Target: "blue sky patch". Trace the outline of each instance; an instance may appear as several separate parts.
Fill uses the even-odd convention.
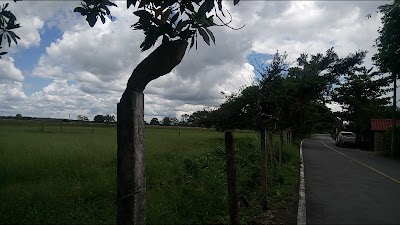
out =
[[[268,60],[273,58],[273,55],[270,54],[260,53],[253,51],[246,57],[249,64],[253,65],[256,68],[258,68],[258,65],[262,65],[264,63]],[[261,74],[255,69],[254,68],[254,72],[257,78],[261,78]],[[269,64],[264,64],[264,66],[267,66]]]
[[[17,68],[21,70],[25,78],[23,86],[23,90],[28,96],[35,92],[40,91],[46,86],[52,82],[52,79],[35,77],[32,77],[31,74],[34,68],[37,64],[39,60],[41,55],[45,54],[46,50],[46,47],[50,46],[51,43],[62,37],[63,34],[62,31],[55,26],[49,27],[45,25],[41,33],[41,39],[39,47],[33,47],[26,49],[22,49],[13,55],[14,60],[15,59],[14,63]]]

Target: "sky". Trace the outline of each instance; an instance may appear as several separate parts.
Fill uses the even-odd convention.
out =
[[[24,116],[75,119],[79,115],[86,115],[91,121],[96,114],[109,114],[116,115],[117,104],[126,86],[127,80],[136,65],[156,48],[141,53],[139,46],[144,38],[143,33],[130,28],[137,20],[132,7],[128,10],[125,1],[116,1],[117,6],[110,9],[115,19],[106,21],[105,25],[99,22],[91,29],[84,18],[73,11],[80,1],[24,1],[15,3],[11,1],[9,7],[16,16],[22,27],[15,31],[21,38],[17,44],[5,49],[10,53],[0,58],[0,115],[6,116],[20,113]],[[243,0],[235,7],[232,1],[224,1],[225,8],[231,12],[233,19],[231,26],[236,27],[246,26],[239,30],[233,30],[226,27],[211,27],[216,39],[216,45],[209,46],[199,39],[199,48],[187,51],[183,60],[171,73],[149,83],[145,90],[145,120],[149,121],[154,117],[161,118],[171,116],[180,119],[182,114],[190,114],[198,110],[216,107],[224,101],[221,92],[227,94],[240,92],[241,88],[252,85],[258,75],[253,66],[254,62],[266,63],[276,51],[288,53],[288,62],[293,62],[302,53],[323,53],[332,46],[341,58],[358,50],[368,50],[365,66],[372,66],[371,57],[377,50],[372,46],[378,36],[381,14],[377,13],[377,7],[389,1],[248,1]],[[336,105],[328,105],[335,111],[341,109]]]

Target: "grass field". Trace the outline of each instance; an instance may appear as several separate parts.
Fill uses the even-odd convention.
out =
[[[116,127],[82,126],[63,126],[62,134],[60,124],[46,123],[42,132],[41,123],[0,121],[0,224],[114,224],[116,215]],[[193,224],[228,223],[225,160],[223,133],[196,128],[180,128],[146,127],[146,162],[147,196],[146,215],[148,224]],[[239,194],[245,197],[251,203],[249,208],[241,208],[240,214],[242,223],[250,221],[261,212],[259,205],[259,186],[260,182],[258,136],[255,132],[235,132],[237,152]],[[284,154],[284,163],[277,178],[269,181],[270,187],[268,194],[271,204],[292,198],[298,179],[298,147],[286,144]]]

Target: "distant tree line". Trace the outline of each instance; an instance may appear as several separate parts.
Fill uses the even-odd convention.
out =
[[[189,115],[190,114],[185,114],[181,115],[181,119],[180,120],[175,117],[170,117],[168,116],[163,118],[161,121],[157,118],[153,118],[151,119],[149,124],[151,125],[170,126],[193,127],[201,127],[208,128],[215,127],[215,120],[210,117],[214,115],[212,114],[212,110],[202,109],[204,110],[194,112],[193,114]]]
[[[116,122],[115,121],[115,117],[116,116],[112,115],[107,114],[107,115],[103,116],[105,115],[96,115],[93,120],[96,123],[106,123],[108,125],[110,123]]]

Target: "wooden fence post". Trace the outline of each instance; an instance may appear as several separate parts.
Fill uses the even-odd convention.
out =
[[[279,156],[279,170],[281,170],[282,162],[282,157],[284,142],[283,131],[281,131],[280,134],[280,141]]]
[[[118,144],[117,159],[117,224],[122,225],[145,225],[145,169],[144,146],[144,94],[140,91],[126,91],[120,102],[117,106],[117,140]]]
[[[397,104],[396,97],[396,91],[394,91],[393,96],[393,104],[392,121],[392,125],[391,144],[391,149],[390,153],[392,158],[394,158],[396,149],[396,113],[397,109],[396,104]],[[392,75],[394,79],[393,80],[394,90],[397,90],[397,74],[393,73]]]
[[[238,198],[237,189],[236,165],[236,161],[235,159],[236,157],[233,134],[232,131],[226,131],[225,134],[226,161],[227,176],[228,190],[228,199],[229,207],[230,223],[231,225],[235,225],[239,224]]]
[[[264,128],[260,128],[260,140],[261,160],[261,192],[262,196],[261,197],[263,211],[268,209],[267,194],[268,190],[267,179],[267,168],[268,162],[267,157],[266,138],[266,132]]]
[[[268,132],[269,142],[268,147],[269,147],[271,168],[274,180],[276,177],[276,162],[275,151],[274,147],[273,136],[272,132]]]

